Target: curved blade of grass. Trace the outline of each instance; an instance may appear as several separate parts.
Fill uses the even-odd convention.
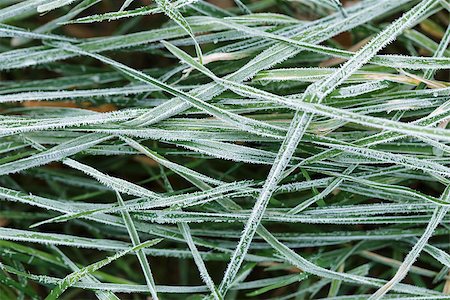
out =
[[[197,42],[191,28],[189,24],[184,18],[175,6],[168,0],[155,0],[155,1],[164,13],[171,19],[186,31],[186,32],[192,39],[193,40],[198,59],[201,64],[203,63],[203,58],[202,51],[200,46]]]
[[[269,232],[265,229],[259,228],[258,231],[261,236],[288,261],[292,264],[306,272],[325,278],[340,280],[344,282],[352,282],[370,286],[379,287],[383,285],[386,281],[377,279],[350,274],[337,272],[328,270],[314,264],[305,259],[280,242]],[[398,284],[394,289],[398,292],[416,295],[432,295],[437,296],[442,295],[438,292],[405,284]]]

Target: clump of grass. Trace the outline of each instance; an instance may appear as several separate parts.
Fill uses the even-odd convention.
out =
[[[120,1],[80,0],[9,0],[0,2],[0,124],[0,299],[291,299],[450,299],[449,211],[450,101],[449,3],[445,0],[318,1],[314,0],[207,1],[195,0]]]

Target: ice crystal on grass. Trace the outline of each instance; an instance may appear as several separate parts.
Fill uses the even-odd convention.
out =
[[[449,44],[448,3],[442,0],[359,0],[229,1],[169,0],[145,1],[75,0],[0,0],[0,299],[6,299],[147,299],[298,299],[448,299],[450,262],[448,234],[450,131],[446,128],[450,119]]]

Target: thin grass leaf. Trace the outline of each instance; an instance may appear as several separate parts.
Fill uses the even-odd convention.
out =
[[[210,276],[202,259],[196,247],[191,235],[189,225],[181,221],[178,226],[191,251],[196,264],[199,271],[202,279],[208,287],[215,300],[223,299]]]
[[[66,5],[68,5],[79,0],[53,0],[48,3],[40,5],[37,7],[37,11],[40,13],[42,13],[57,9]]]
[[[138,258],[147,283],[147,285],[151,295],[154,299],[158,299],[157,292],[151,269],[145,253],[140,249],[136,251],[136,255]],[[127,228],[128,233],[132,242],[133,246],[136,247],[141,244],[140,240],[139,235],[135,227],[132,219],[128,211],[126,209],[121,211],[124,222]],[[117,197],[119,205],[122,209],[125,205],[120,193],[116,192]]]
[[[430,221],[424,233],[405,258],[403,262],[392,279],[376,291],[369,299],[380,299],[406,276],[408,272],[427,243],[436,228],[445,216],[448,211],[448,207],[440,207],[436,208]],[[448,186],[443,193],[441,197],[444,201],[448,201],[448,195],[450,191]]]
[[[155,240],[151,240],[137,245],[127,250],[118,253],[105,259],[85,267],[77,271],[70,274],[60,281],[57,287],[53,289],[50,293],[45,299],[50,300],[57,299],[64,291],[84,277],[94,272],[124,255],[132,251],[138,251],[143,248],[150,247],[160,242],[162,240],[159,239]]]
[[[198,59],[200,63],[203,63],[203,56],[202,51],[199,44],[197,42],[195,37],[189,24],[184,18],[175,6],[168,0],[155,0],[155,1],[161,9],[169,18],[175,22],[186,31],[187,34],[191,37],[194,42],[194,44]]]
[[[56,247],[52,247],[58,254],[67,266],[69,266],[72,270],[72,271],[76,272],[80,271],[79,267],[74,263],[60,250]],[[108,291],[99,291],[95,293],[99,300],[116,300],[120,299],[113,293]],[[89,274],[86,277],[81,279],[80,282],[91,283],[95,283],[99,284],[101,282],[93,276]]]

